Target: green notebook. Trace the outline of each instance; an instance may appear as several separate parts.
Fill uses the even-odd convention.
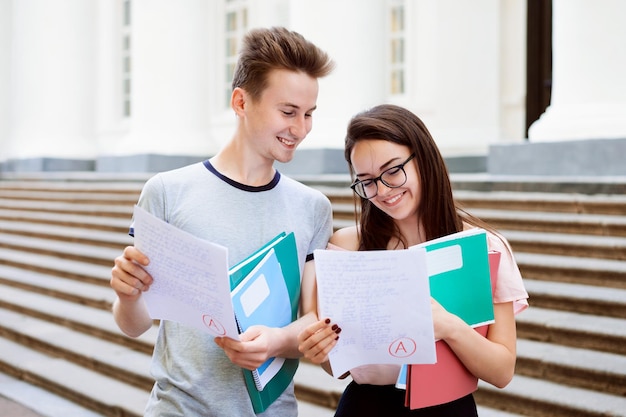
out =
[[[486,230],[478,228],[473,228],[426,242],[417,246],[426,248],[427,254],[427,263],[431,295],[436,300],[448,311],[458,316],[471,326],[476,327],[494,322],[494,317]]]
[[[259,270],[257,266],[261,268],[261,273],[270,273],[277,270],[269,265],[262,265],[261,262],[272,262],[277,259],[280,267],[278,273],[282,273],[283,286],[275,286],[276,281],[266,277],[267,286],[263,286],[267,292],[267,297],[263,296],[262,300],[256,299],[255,310],[261,312],[266,306],[262,303],[273,303],[280,302],[274,295],[278,294],[285,298],[286,308],[290,309],[291,322],[297,318],[300,293],[300,271],[294,233],[287,234],[283,232],[229,270],[231,289],[236,315],[238,310],[243,314],[243,308],[239,309],[241,301],[241,290],[247,290],[238,286],[250,285],[250,279],[246,280],[249,275],[255,275],[250,277],[258,280]],[[259,370],[251,371],[243,369],[243,374],[255,413],[260,413],[264,411],[282,394],[292,381],[300,360],[292,358],[279,359],[273,365],[282,363],[277,373],[267,382],[263,388],[259,390]],[[271,325],[272,323],[259,322],[254,324],[262,324]],[[259,369],[265,369],[268,365],[264,364]],[[243,318],[237,322],[244,322]],[[252,324],[248,318],[248,324]]]

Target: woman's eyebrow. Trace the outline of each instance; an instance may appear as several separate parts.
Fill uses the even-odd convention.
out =
[[[391,164],[398,160],[402,160],[402,158],[400,157],[395,157],[386,162],[379,167],[379,171],[381,172],[383,171],[387,168],[394,165]],[[355,173],[356,178],[357,177],[370,176],[374,176],[374,175],[367,173]]]

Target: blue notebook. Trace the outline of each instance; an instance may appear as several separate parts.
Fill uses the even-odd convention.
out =
[[[281,268],[274,250],[270,249],[248,276],[231,292],[233,305],[237,323],[241,332],[256,324],[262,324],[269,327],[283,327],[289,324],[292,318],[289,294]],[[262,391],[268,382],[278,373],[284,362],[284,358],[270,358],[257,369],[252,372],[257,390]]]
[[[259,324],[275,327],[283,327],[297,318],[300,293],[300,270],[294,233],[287,234],[283,232],[272,239],[256,251],[230,269],[231,293],[236,318],[241,331],[254,324]],[[258,414],[264,411],[282,394],[292,381],[298,367],[299,360],[295,358],[271,358],[255,371],[242,370],[254,411]]]

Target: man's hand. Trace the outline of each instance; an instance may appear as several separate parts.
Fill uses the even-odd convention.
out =
[[[233,363],[243,368],[250,370],[255,370],[264,363],[267,359],[277,356],[283,339],[285,338],[284,329],[256,325],[249,328],[240,335],[240,340],[236,340],[226,337],[219,337],[215,338],[216,344],[222,348]]]
[[[136,301],[140,296],[142,291],[148,291],[149,287],[153,281],[152,277],[147,273],[143,267],[147,266],[149,262],[148,258],[141,252],[133,246],[129,246],[124,249],[124,253],[115,259],[115,264],[112,270],[110,284],[117,294],[119,298],[125,301]]]
[[[152,325],[152,321],[141,298],[142,292],[148,290],[153,281],[152,277],[147,273],[143,267],[149,264],[148,258],[133,246],[127,246],[122,254],[116,258],[114,267],[112,268],[110,284],[115,291],[117,296],[112,308],[114,319],[121,330],[130,337],[137,337],[149,329]]]

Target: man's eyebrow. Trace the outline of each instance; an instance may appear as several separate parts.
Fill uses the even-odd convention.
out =
[[[287,102],[283,103],[281,105],[293,108],[298,110],[302,108],[301,107],[295,104]],[[308,112],[312,112],[316,110],[317,109],[317,105],[314,106],[308,110],[306,111]]]

